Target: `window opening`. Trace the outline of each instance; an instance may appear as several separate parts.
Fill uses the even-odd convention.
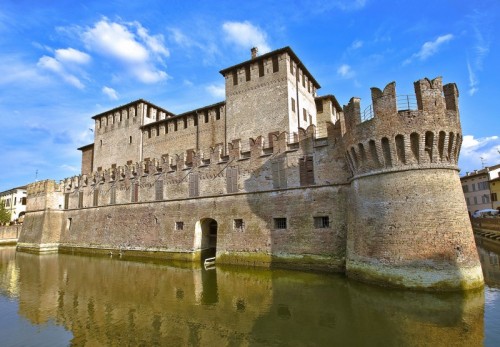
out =
[[[274,228],[277,229],[286,229],[287,227],[287,219],[285,218],[274,218]]]

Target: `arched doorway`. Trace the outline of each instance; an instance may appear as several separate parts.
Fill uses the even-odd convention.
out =
[[[204,218],[197,222],[195,228],[195,249],[201,250],[201,260],[204,261],[204,259],[211,257],[215,257],[216,253],[217,241],[217,233],[218,225],[217,221],[211,218]]]

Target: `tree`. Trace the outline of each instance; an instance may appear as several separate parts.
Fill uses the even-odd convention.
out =
[[[11,216],[10,211],[8,211],[5,207],[5,203],[4,201],[0,201],[0,224],[9,223],[10,221]]]

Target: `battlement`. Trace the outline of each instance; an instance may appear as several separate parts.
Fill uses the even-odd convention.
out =
[[[307,185],[346,184],[348,179],[348,173],[345,162],[339,123],[335,124],[328,123],[325,137],[318,138],[316,126],[300,129],[297,134],[279,133],[271,133],[266,137],[260,136],[246,140],[236,139],[227,144],[227,149],[221,144],[202,150],[188,150],[181,153],[167,153],[155,158],[151,158],[121,166],[113,166],[85,174],[64,179],[60,184],[65,195],[65,208],[80,208],[107,205],[114,203],[128,203],[154,201],[166,199],[177,199],[233,193],[242,193]],[[315,175],[307,179],[303,178],[305,167],[300,168],[305,157],[312,161],[309,168]],[[272,170],[273,165],[280,165],[279,183]],[[237,186],[228,186],[228,177],[236,177]],[[195,194],[191,191],[194,186],[198,187]]]
[[[378,88],[371,88],[372,103],[362,114],[360,110],[360,98],[352,98],[344,108],[345,124],[344,142],[346,146],[346,154],[352,171],[355,176],[387,170],[391,171],[421,166],[447,167],[456,168],[461,143],[462,139],[458,107],[458,89],[454,83],[448,84],[443,87],[441,76],[432,80],[425,78],[414,83],[415,96],[397,96],[395,82],[389,83],[383,91]]]

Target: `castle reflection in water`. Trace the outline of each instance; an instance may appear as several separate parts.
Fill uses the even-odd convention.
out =
[[[415,346],[428,345],[483,346],[485,336],[484,310],[485,302],[483,290],[461,293],[427,293],[378,288],[346,280],[343,276],[245,268],[221,267],[209,271],[194,265],[132,262],[115,258],[102,258],[59,254],[41,256],[15,252],[15,248],[0,248],[0,299],[0,310],[5,302],[17,302],[18,308],[16,314],[41,330],[54,325],[61,331],[61,338],[69,336],[69,343],[76,346],[115,345],[226,346],[265,345],[395,345]],[[500,271],[498,254],[480,248],[486,279],[494,285],[500,285]],[[20,333],[12,338],[22,345],[42,343],[39,334]],[[7,317],[2,318],[16,321],[16,316]]]

